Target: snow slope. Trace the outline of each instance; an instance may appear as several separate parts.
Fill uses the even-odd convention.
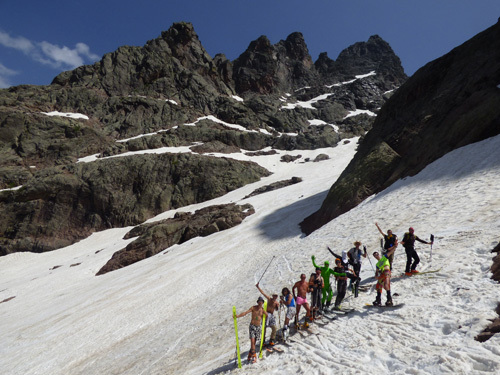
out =
[[[354,155],[356,140],[330,149],[288,152],[303,157],[292,163],[279,162],[281,154],[250,158],[275,173],[260,181],[203,204],[187,207],[179,211],[194,210],[206,205],[233,202],[253,204],[257,212],[235,228],[169,248],[155,256],[120,270],[96,277],[95,273],[114,253],[131,241],[121,239],[130,228],[115,229],[97,233],[69,247],[44,254],[14,254],[0,258],[0,315],[0,374],[213,374],[229,372],[237,374],[341,373],[346,374],[496,374],[500,373],[500,337],[495,337],[482,344],[473,339],[494,317],[500,286],[490,279],[491,249],[498,243],[500,198],[496,184],[500,179],[500,140],[499,136],[454,151],[429,166],[416,176],[400,181],[305,238],[300,232],[297,224],[319,207],[331,185]],[[440,268],[441,272],[409,278],[394,277],[392,287],[395,302],[406,304],[400,309],[381,313],[363,306],[374,299],[374,293],[361,293],[357,300],[349,296],[343,305],[355,308],[356,312],[332,322],[314,327],[317,334],[296,334],[284,354],[272,354],[257,363],[239,370],[234,367],[234,330],[231,312],[233,304],[239,313],[254,304],[259,294],[255,286],[271,259],[276,256],[260,284],[266,292],[277,292],[298,280],[300,273],[312,273],[311,255],[316,255],[318,262],[332,261],[325,245],[337,250],[349,249],[358,238],[372,251],[378,248],[380,236],[374,224],[376,220],[384,230],[392,229],[400,238],[411,224],[420,238],[436,235],[431,262],[429,246],[418,244],[422,270]],[[241,199],[258,187],[294,176],[302,177],[304,182],[244,200]],[[247,317],[238,320],[243,357],[248,353]],[[365,259],[361,275],[368,286],[374,283],[371,264]],[[405,259],[401,246],[396,252],[394,276],[403,271]],[[316,163],[304,161],[326,152],[332,159]],[[155,220],[173,216],[172,211],[158,216]],[[232,155],[241,159],[250,159],[242,154]]]

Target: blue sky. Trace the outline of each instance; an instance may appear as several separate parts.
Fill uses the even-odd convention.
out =
[[[106,53],[111,52],[123,45],[142,46],[149,40],[157,37],[175,22],[184,21],[192,23],[204,47],[212,57],[222,52],[232,61],[244,52],[250,42],[265,34],[274,44],[296,30],[303,34],[313,61],[323,51],[334,60],[342,50],[355,42],[367,40],[371,35],[378,34],[389,43],[401,60],[406,73],[410,75],[426,63],[439,57],[495,23],[500,16],[500,0],[264,0],[120,0],[81,1],[75,0],[0,0],[0,88],[23,84],[47,85],[60,72],[97,61]]]

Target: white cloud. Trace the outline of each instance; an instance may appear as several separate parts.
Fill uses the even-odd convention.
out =
[[[25,52],[23,53],[28,54],[36,48],[33,43],[27,39],[23,37],[12,37],[8,34],[0,30],[0,45],[2,45],[9,48],[13,48],[20,51]]]
[[[90,52],[90,50],[89,46],[84,43],[77,43],[76,46],[77,51],[81,54],[87,57],[92,60],[96,60],[100,58],[101,57],[97,55]]]
[[[81,65],[85,62],[76,49],[71,49],[65,46],[61,47],[57,46],[45,41],[38,43],[43,53],[44,59],[50,64],[58,67],[62,65],[66,65],[75,68]]]
[[[10,82],[9,81],[9,77],[18,74],[18,72],[8,68],[1,63],[0,64],[0,88],[6,88],[11,86]]]
[[[84,43],[77,43],[73,49],[66,46],[59,46],[46,41],[38,42],[31,41],[21,36],[13,37],[6,32],[0,31],[0,45],[8,48],[12,48],[22,52],[35,61],[57,68],[68,68],[73,69],[88,62],[93,62],[99,59],[99,56],[90,52],[89,46]]]

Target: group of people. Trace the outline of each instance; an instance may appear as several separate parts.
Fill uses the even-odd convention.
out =
[[[381,295],[383,290],[386,290],[387,296],[386,306],[393,306],[390,288],[390,280],[394,257],[394,253],[399,244],[397,236],[389,229],[385,234],[376,222],[375,224],[378,230],[384,239],[382,256],[377,251],[372,254],[377,259],[376,268],[376,276],[377,282],[376,286],[377,294],[376,300],[372,304],[381,306]],[[408,231],[404,235],[401,243],[405,250],[407,258],[405,270],[405,276],[411,276],[419,272],[416,269],[420,260],[415,248],[415,240],[432,246],[433,242],[433,235],[430,242],[420,239],[414,232],[414,228],[410,227]]]
[[[294,319],[296,327],[299,327],[299,315],[302,305],[306,311],[306,317],[303,327],[308,327],[308,321],[313,321],[321,314],[322,310],[330,306],[333,295],[330,279],[333,275],[336,281],[337,293],[333,309],[339,310],[347,291],[348,280],[350,280],[353,291],[354,297],[358,296],[362,258],[367,258],[367,250],[365,245],[361,250],[362,242],[356,241],[353,248],[338,255],[328,248],[335,258],[335,268],[330,268],[329,262],[325,261],[323,266],[316,265],[315,256],[312,256],[312,263],[315,268],[308,281],[306,274],[301,274],[300,280],[295,283],[291,291],[285,286],[279,299],[277,294],[267,295],[257,282],[256,286],[259,291],[268,301],[266,311],[264,311],[264,299],[260,295],[256,304],[246,311],[233,317],[239,318],[251,313],[252,315],[249,330],[251,346],[248,359],[255,361],[257,357],[255,346],[261,335],[262,318],[266,316],[266,327],[271,328],[270,346],[275,345],[277,330],[276,320],[274,313],[282,306],[286,306],[286,313],[282,333],[285,339],[288,333],[290,321]],[[384,289],[387,295],[386,306],[393,306],[390,286],[391,274],[395,252],[399,244],[397,236],[389,230],[385,234],[376,222],[376,227],[384,238],[382,252],[375,251],[372,255],[377,261],[375,268],[376,287],[377,295],[373,305],[382,305],[381,297]],[[407,257],[405,275],[410,276],[418,272],[416,268],[420,261],[419,257],[415,249],[415,241],[430,245],[434,243],[422,240],[414,234],[414,229],[410,227],[408,232],[404,234],[401,243],[405,249]],[[307,293],[311,293],[311,307],[307,300]]]

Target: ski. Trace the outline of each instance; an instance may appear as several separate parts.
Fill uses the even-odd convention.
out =
[[[266,347],[266,350],[269,354],[274,352],[283,353],[284,351],[284,349],[276,346],[277,345],[270,347]]]
[[[411,273],[413,274],[410,276],[408,277],[411,277],[419,275],[423,275],[431,273],[436,273],[440,271],[442,269],[440,268],[438,269],[432,270],[419,272],[415,273]],[[406,276],[404,272],[401,276]]]
[[[400,303],[392,305],[393,306],[379,305],[374,305],[369,303],[365,303],[365,308],[377,308],[381,310],[387,309],[390,310],[398,309],[404,306],[405,305],[404,303]]]
[[[432,270],[420,272],[413,274],[413,276],[418,275],[432,273],[436,273],[440,271],[442,269],[440,268],[438,269]]]
[[[330,315],[330,313],[324,313],[323,316],[327,319],[331,321],[333,321],[338,319],[338,315]]]
[[[262,320],[261,336],[260,349],[259,357],[261,360],[263,355],[262,353],[263,345],[265,338],[265,327],[266,317],[267,316],[263,315]],[[264,311],[267,311],[267,300],[266,300],[263,307]]]
[[[332,309],[331,308],[330,313],[341,315],[346,315],[356,310],[352,308],[349,309],[342,309],[338,310],[336,309]]]
[[[233,306],[233,314],[235,331],[236,339],[236,348],[237,354],[238,368],[242,368],[240,351],[239,341],[237,323],[236,312],[236,308],[237,307]]]

